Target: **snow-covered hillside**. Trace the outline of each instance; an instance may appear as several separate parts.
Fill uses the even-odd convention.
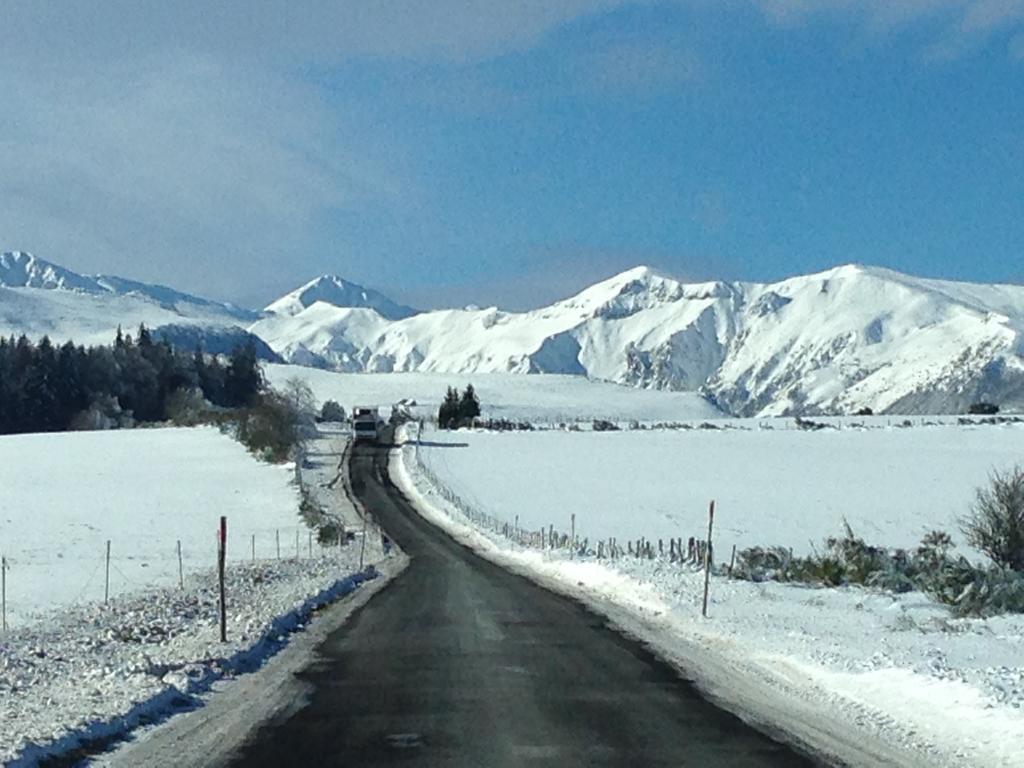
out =
[[[884,269],[850,265],[770,284],[714,282],[688,285],[645,267],[634,268],[546,308],[520,313],[489,309],[437,310],[390,321],[372,308],[344,306],[320,300],[261,320],[251,328],[290,362],[354,372],[423,371],[461,373],[497,372],[574,374],[645,388],[703,391],[736,415],[844,412],[864,407],[895,412],[956,412],[981,399],[1015,407],[1024,405],[1024,286],[986,286],[914,278]]]
[[[256,313],[230,305],[186,294],[169,288],[106,275],[84,276],[23,252],[0,253],[0,335],[27,335],[35,340],[45,335],[58,342],[70,340],[83,344],[110,344],[119,326],[132,333],[141,322],[153,329],[171,325],[180,334],[180,326],[203,326],[203,336],[213,344],[220,336],[235,338],[257,317]]]

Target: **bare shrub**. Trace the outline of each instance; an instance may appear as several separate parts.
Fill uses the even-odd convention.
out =
[[[991,475],[989,487],[977,489],[976,499],[969,515],[960,521],[961,529],[970,544],[985,554],[996,564],[1019,572],[1024,570],[1024,467],[1018,466],[1005,473],[996,471]]]

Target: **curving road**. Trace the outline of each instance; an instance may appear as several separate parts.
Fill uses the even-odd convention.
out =
[[[411,558],[408,568],[321,646],[318,660],[299,675],[312,691],[307,705],[278,721],[265,724],[243,747],[231,764],[250,766],[288,765],[488,767],[521,766],[688,766],[741,768],[747,766],[804,766],[812,763],[707,702],[671,669],[638,644],[608,629],[602,619],[570,600],[547,591],[474,555],[418,516],[387,476],[387,448],[360,445],[351,458],[352,489]]]

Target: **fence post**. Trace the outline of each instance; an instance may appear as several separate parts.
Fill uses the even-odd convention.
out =
[[[711,559],[711,543],[712,537],[715,506],[715,501],[711,500],[709,508],[708,545],[705,551],[704,563],[705,575],[702,612],[702,616],[706,618],[707,614]]]
[[[296,528],[295,537],[295,557],[297,561],[300,556],[300,531]]]
[[[570,551],[571,559],[574,559],[575,553],[575,523],[576,517],[575,513],[571,513]]]
[[[109,587],[110,565],[111,541],[107,539],[106,544],[106,555],[105,562],[106,560],[105,575],[105,588],[104,603],[107,604],[109,599]]]
[[[177,539],[177,556],[179,568],[179,589],[183,589],[183,573],[182,554],[181,541]]]
[[[360,555],[359,569],[361,572],[364,568],[364,559],[366,546],[367,532],[367,514],[364,509],[363,520],[363,528]]]
[[[7,568],[6,557],[2,556],[0,559],[0,606],[0,613],[2,613],[2,631],[7,632],[6,602],[6,572]]]
[[[733,570],[734,566],[736,551],[736,547],[735,543],[732,547],[732,552],[730,560],[729,570],[728,572],[730,577],[732,577]]]
[[[251,534],[251,557],[253,564],[256,558],[255,555],[255,538],[256,538],[255,534]]]
[[[311,530],[308,535],[308,546],[309,558],[312,559],[313,555],[313,535]]]
[[[280,549],[280,533],[279,529],[275,529],[276,551],[277,558],[279,561],[281,556]]]
[[[220,636],[221,642],[227,642],[226,631],[226,601],[225,578],[226,544],[227,527],[226,516],[221,516],[220,520],[218,556],[218,569],[220,604]]]

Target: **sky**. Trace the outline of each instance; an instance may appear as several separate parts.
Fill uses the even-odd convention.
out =
[[[540,306],[629,267],[645,263],[684,279],[774,280],[854,261],[953,280],[1024,282],[1024,0],[460,0],[345,2],[104,0],[101,4],[0,0],[0,250],[25,250],[78,271],[117,274],[257,307],[321,273],[336,273],[422,308],[474,303],[517,309]]]

